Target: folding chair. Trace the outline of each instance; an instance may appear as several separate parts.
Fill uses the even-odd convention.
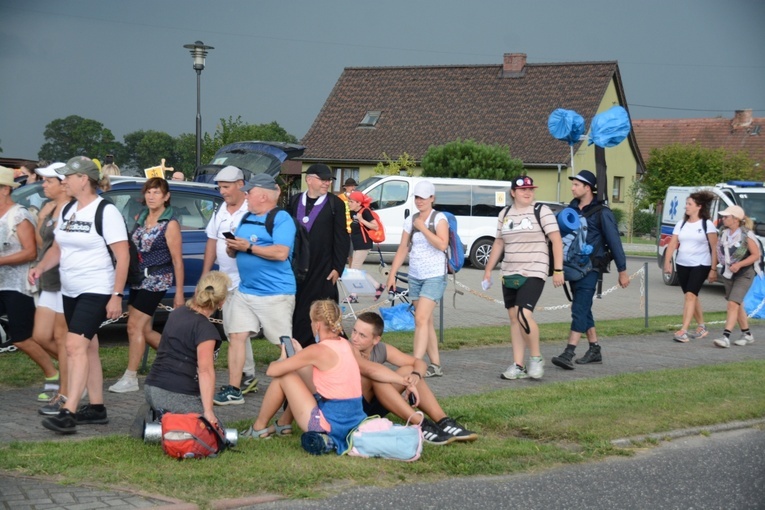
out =
[[[408,296],[408,274],[400,271],[395,274],[395,287],[394,291],[389,294],[389,298],[391,302],[391,306],[395,306],[397,299],[404,303],[410,303]],[[407,285],[407,287],[403,287],[399,284]]]
[[[375,286],[367,279],[366,270],[352,269],[346,268],[343,272],[342,276],[338,281],[345,297],[341,301],[341,306],[348,306],[354,319],[356,316],[353,306],[352,300],[347,298],[352,294],[358,295],[370,295],[374,296],[376,291]]]

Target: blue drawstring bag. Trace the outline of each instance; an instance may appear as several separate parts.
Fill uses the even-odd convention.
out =
[[[588,145],[594,144],[600,147],[606,148],[615,146],[622,142],[628,135],[631,129],[630,119],[626,110],[622,107],[617,105],[604,112],[596,115],[593,119],[591,125],[591,130]]]
[[[765,277],[759,275],[754,277],[753,282],[744,298],[743,305],[747,315],[752,318],[761,319],[765,318]]]
[[[384,321],[384,332],[409,331],[414,331],[415,327],[414,312],[413,305],[406,303],[402,303],[391,307],[385,308],[381,308],[380,312]]]
[[[560,108],[553,111],[548,118],[548,129],[552,136],[557,139],[568,142],[572,146],[579,141],[585,130],[585,122],[581,115],[574,111]]]

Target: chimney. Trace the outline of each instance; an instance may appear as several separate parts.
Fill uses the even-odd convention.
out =
[[[745,109],[741,110],[736,110],[733,118],[731,122],[732,129],[735,129],[741,127],[748,127],[752,122],[752,109]]]
[[[504,55],[502,73],[502,77],[521,77],[525,74],[524,70],[526,63],[526,59],[527,55],[524,53],[505,53]]]

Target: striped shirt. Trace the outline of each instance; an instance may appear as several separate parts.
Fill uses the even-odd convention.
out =
[[[500,212],[495,238],[502,238],[504,242],[504,258],[501,264],[501,271],[503,275],[518,274],[528,277],[547,279],[549,264],[549,256],[546,235],[559,230],[556,218],[548,206],[542,205],[540,212],[541,225],[536,221],[533,204],[525,208],[517,209],[513,205],[506,211]]]

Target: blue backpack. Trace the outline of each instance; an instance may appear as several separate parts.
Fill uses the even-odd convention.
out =
[[[448,244],[446,252],[447,264],[447,272],[450,274],[455,274],[464,266],[465,256],[464,246],[458,233],[458,226],[456,217],[451,213],[442,211],[448,222],[449,230]],[[432,210],[426,222],[428,229],[435,234],[436,233],[435,220],[438,211]],[[413,220],[420,214],[415,213]],[[410,249],[411,247],[411,238],[410,240]]]
[[[589,209],[584,215],[574,208],[566,208],[558,214],[557,218],[562,237],[563,249],[563,268],[565,281],[575,282],[580,280],[593,269],[591,256],[594,248],[586,242],[587,238],[588,226],[587,218],[600,211],[604,207],[600,205]]]

